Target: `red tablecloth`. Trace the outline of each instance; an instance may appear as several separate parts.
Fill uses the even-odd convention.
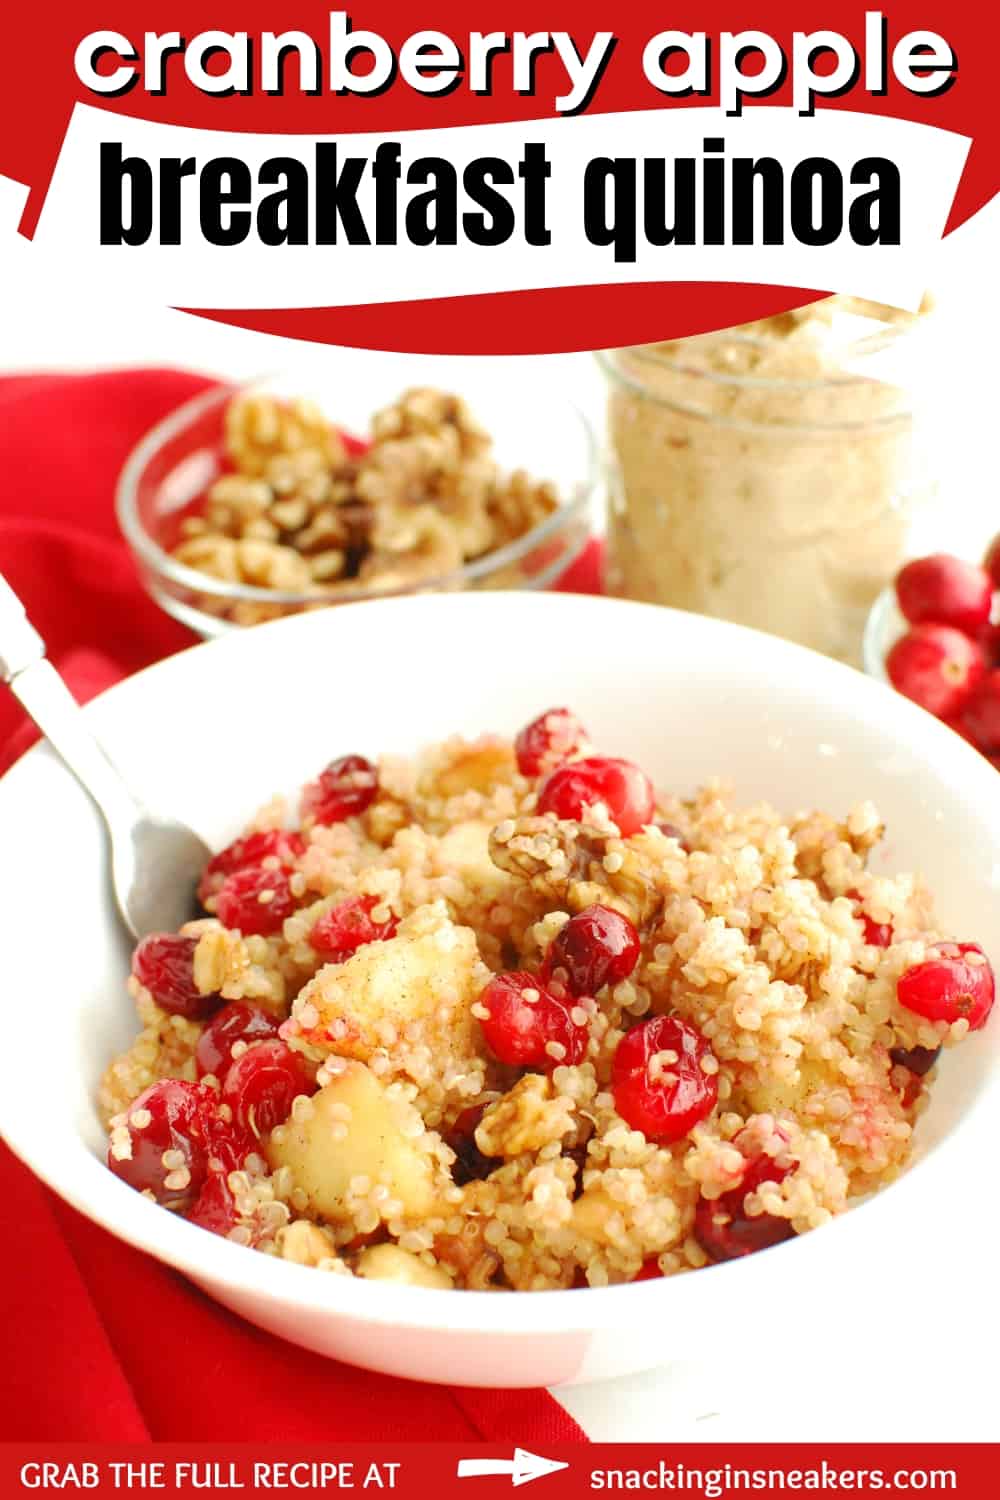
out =
[[[115,1240],[57,1200],[0,1145],[0,1187],[6,1226],[0,1258],[0,1320],[5,1358],[0,1362],[0,1439],[127,1441],[162,1440],[511,1439],[523,1444],[581,1440],[586,1436],[546,1392],[475,1391],[420,1385],[362,1372],[299,1350],[251,1327],[206,1298],[177,1274]],[[0,508],[0,570],[24,601],[56,664],[83,700],[124,676],[194,641],[188,631],[163,615],[144,593],[116,528],[112,500],[115,478],[130,448],[153,422],[211,382],[185,372],[146,370],[83,376],[33,375],[0,379],[0,454],[4,484]],[[0,692],[0,770],[30,742],[31,732],[11,695]],[[593,545],[562,584],[579,592],[597,591],[599,568]],[[7,1004],[31,1003],[31,997],[6,996]]]

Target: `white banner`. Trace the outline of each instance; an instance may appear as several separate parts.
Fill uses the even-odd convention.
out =
[[[942,234],[970,144],[966,136],[880,115],[821,109],[806,122],[790,109],[756,106],[737,121],[714,109],[677,108],[444,129],[336,137],[338,156],[371,158],[382,142],[400,142],[399,244],[264,245],[254,232],[239,246],[209,244],[200,227],[198,175],[188,173],[179,184],[183,237],[180,245],[159,245],[157,220],[146,245],[100,245],[99,167],[101,143],[119,142],[124,155],[151,163],[156,203],[161,158],[193,158],[199,169],[212,158],[231,156],[248,164],[255,183],[260,165],[272,157],[293,157],[315,174],[315,137],[217,132],[165,126],[77,104],[36,234],[36,251],[71,257],[74,275],[178,306],[231,308],[351,305],[544,287],[649,281],[751,282],[848,292],[903,307],[915,308],[927,283],[927,268]],[[466,164],[480,157],[500,157],[516,165],[528,143],[541,143],[552,171],[546,187],[547,246],[524,242],[521,181],[502,190],[518,214],[515,234],[501,247],[460,243],[419,247],[405,241],[402,228],[407,203],[428,187],[407,185],[407,167],[420,157],[441,157],[456,167],[459,184]],[[665,181],[669,222],[676,158],[694,159],[699,224],[712,195],[702,180],[708,140],[713,159],[728,173],[733,158],[772,157],[784,167],[784,245],[653,245],[643,234],[644,176]],[[597,158],[635,159],[637,244],[634,260],[616,259],[613,246],[591,243],[585,232],[583,186],[588,163]],[[839,167],[844,181],[844,231],[828,246],[803,245],[790,236],[787,179],[804,155],[823,158]],[[870,157],[885,157],[898,168],[901,184],[900,245],[857,245],[848,234],[848,209],[863,189],[849,185],[852,166]],[[375,183],[367,170],[356,195],[374,241]],[[254,186],[251,208],[276,189]],[[617,209],[611,192],[604,208],[612,222]],[[478,206],[463,201],[459,185],[458,214]],[[310,236],[316,228],[310,205]]]

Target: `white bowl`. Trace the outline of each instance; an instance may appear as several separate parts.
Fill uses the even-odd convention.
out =
[[[552,702],[573,704],[603,749],[637,758],[664,785],[686,792],[713,773],[731,777],[742,799],[771,798],[790,812],[814,805],[842,813],[865,796],[876,800],[890,829],[877,868],[923,870],[934,881],[942,922],[960,937],[981,940],[999,961],[995,919],[1000,881],[1000,811],[993,768],[935,719],[854,671],[785,642],[714,620],[643,605],[577,597],[523,594],[432,596],[368,603],[291,618],[194,648],[124,682],[90,707],[87,717],[132,781],[155,805],[173,809],[219,845],[276,789],[294,789],[335,753],[410,750],[454,732],[511,731]],[[770,1349],[804,1331],[816,1303],[851,1309],[843,1332],[882,1326],[890,1274],[893,1306],[905,1308],[939,1281],[941,1244],[926,1222],[947,1222],[970,1191],[969,1163],[997,1137],[998,1020],[945,1059],[918,1133],[920,1160],[899,1182],[827,1227],[761,1254],[677,1278],[603,1289],[521,1294],[443,1292],[331,1277],[235,1246],[166,1213],[123,1185],[104,1167],[104,1139],[92,1101],[108,1056],[131,1040],[136,1024],[123,987],[130,950],[106,895],[102,831],[91,805],[45,748],[30,752],[0,783],[5,872],[18,872],[3,893],[5,1031],[0,1063],[0,1131],[18,1155],[60,1195],[110,1231],[180,1269],[215,1297],[264,1328],[315,1350],[389,1373],[467,1385],[538,1386],[633,1372],[684,1356]]]

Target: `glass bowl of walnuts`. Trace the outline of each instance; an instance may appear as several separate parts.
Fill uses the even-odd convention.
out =
[[[599,472],[598,450],[589,423],[572,402],[529,389],[514,376],[464,381],[461,393],[394,381],[390,362],[383,380],[347,367],[342,378],[325,380],[323,394],[303,396],[301,379],[277,377],[244,385],[219,384],[186,403],[155,426],[134,449],[119,478],[116,501],[118,519],[150,594],[167,612],[204,637],[298,612],[379,596],[464,589],[547,588],[559,580],[587,542]]]

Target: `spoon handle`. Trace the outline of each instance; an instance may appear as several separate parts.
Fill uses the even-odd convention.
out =
[[[15,695],[51,745],[97,805],[110,826],[134,822],[141,809],[110,760],[90,732],[77,702],[46,656],[44,641],[28,620],[23,603],[0,574],[0,677]]]

